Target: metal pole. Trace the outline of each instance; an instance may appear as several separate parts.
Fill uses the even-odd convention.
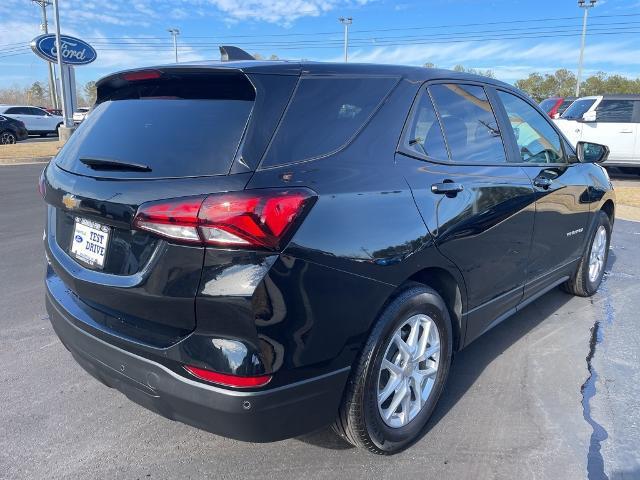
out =
[[[53,0],[56,32],[56,44],[57,62],[60,72],[60,79],[61,83],[60,94],[62,105],[64,127],[69,128],[73,126],[70,116],[73,112],[68,112],[66,101],[65,84],[65,76],[63,70],[62,54],[60,30],[58,0]]]
[[[339,20],[344,26],[344,60],[346,64],[348,61],[348,33],[349,25],[351,25],[353,20],[352,17],[344,18],[346,17],[340,17]]]
[[[583,71],[584,51],[585,47],[587,26],[588,12],[589,8],[594,7],[597,0],[590,0],[588,5],[585,0],[578,0],[578,6],[584,9],[583,20],[583,24],[581,40],[581,44],[579,60],[577,80],[576,91],[576,97],[579,97]]]
[[[176,28],[173,28],[166,30],[172,35],[173,39],[174,49],[175,59],[175,63],[178,63],[178,58],[177,39],[177,35],[181,34],[180,33],[180,30]]]
[[[51,62],[47,62],[49,81],[49,93],[51,105],[54,109],[58,109],[59,102],[57,96],[57,91],[53,69],[53,65]],[[42,8],[42,17],[41,32],[44,34],[48,34],[47,6],[51,5],[51,0],[31,0]]]

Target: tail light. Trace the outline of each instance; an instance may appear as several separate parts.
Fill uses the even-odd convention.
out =
[[[138,70],[140,71],[126,72],[121,75],[123,79],[130,82],[147,80],[156,79],[161,77],[161,72],[156,70]]]
[[[220,373],[192,366],[185,366],[184,368],[192,375],[200,379],[205,381],[222,385],[240,388],[255,387],[260,387],[266,385],[270,381],[272,377],[271,375],[252,376],[240,376]]]
[[[201,245],[212,245],[229,247],[278,249],[284,244],[284,240],[292,233],[292,228],[304,215],[311,206],[315,194],[307,189],[290,189],[288,190],[260,190],[215,194],[204,196],[181,198],[143,204],[138,210],[133,223],[135,228],[148,231],[172,240]]]

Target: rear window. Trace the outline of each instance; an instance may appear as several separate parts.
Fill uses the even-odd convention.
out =
[[[252,110],[256,93],[244,75],[224,74],[212,76],[197,75],[165,78],[135,82],[113,89],[107,89],[92,112],[80,126],[57,156],[57,162],[60,167],[73,172],[96,177],[125,178],[157,178],[218,175],[228,173]],[[149,171],[137,171],[108,168],[90,167],[83,160],[102,160],[148,166]]]
[[[282,165],[317,158],[334,152],[344,147],[362,128],[397,82],[396,77],[335,78],[309,77],[301,79],[283,120],[262,164],[263,167]]]
[[[452,161],[463,163],[499,163],[506,162],[506,157],[500,131],[490,103],[483,88],[479,86],[458,84],[437,84],[429,87],[433,99],[440,116]]]
[[[543,100],[539,105],[540,108],[547,113],[549,113],[553,108],[559,100],[558,98],[548,98],[550,99]]]
[[[630,100],[602,100],[596,108],[596,122],[615,123],[631,123],[632,121],[634,106],[634,102]]]
[[[572,120],[582,119],[583,116],[595,102],[595,99],[583,99],[574,101],[565,111],[560,118]]]

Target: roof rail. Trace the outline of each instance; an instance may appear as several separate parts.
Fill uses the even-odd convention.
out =
[[[219,48],[221,55],[221,60],[222,62],[238,60],[255,60],[255,58],[251,55],[245,51],[237,47],[233,46],[220,46]]]

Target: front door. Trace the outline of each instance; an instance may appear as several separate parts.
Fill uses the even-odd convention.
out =
[[[534,220],[534,191],[530,180],[520,166],[509,164],[498,126],[484,88],[478,85],[448,83],[431,85],[423,90],[413,109],[396,162],[404,171],[420,212],[441,253],[459,267],[466,283],[468,320],[465,344],[489,328],[496,318],[513,310],[522,297]]]
[[[499,90],[497,94],[509,120],[523,168],[533,183],[536,194],[536,210],[534,232],[529,263],[527,271],[527,284],[525,290],[525,297],[538,293],[573,272],[576,260],[581,256],[588,233],[589,207],[589,193],[585,165],[570,162],[560,136],[545,117],[525,99],[508,92]]]

